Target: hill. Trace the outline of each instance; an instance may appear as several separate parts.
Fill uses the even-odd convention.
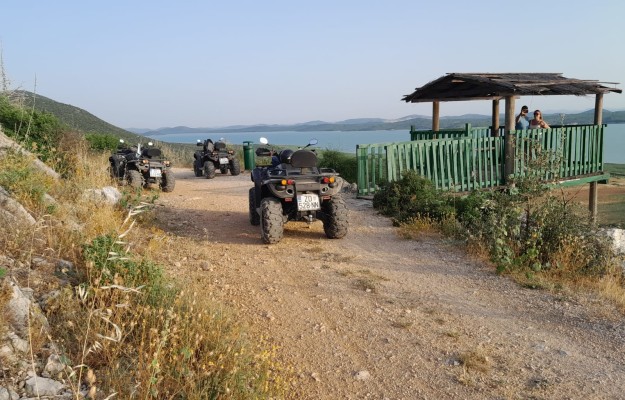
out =
[[[149,138],[128,131],[115,126],[100,119],[87,111],[72,105],[64,104],[40,95],[27,91],[16,91],[12,93],[12,98],[17,98],[25,105],[29,107],[33,107],[33,102],[36,110],[42,112],[47,112],[56,116],[59,120],[73,129],[86,133],[102,133],[111,134],[132,142],[149,140]]]
[[[394,119],[372,118],[360,118],[334,122],[329,122],[317,120],[288,125],[269,124],[255,125],[237,125],[222,127],[204,127],[194,128],[186,126],[165,127],[154,130],[139,128],[122,129],[104,121],[90,113],[78,107],[58,102],[41,95],[26,91],[17,91],[13,94],[19,96],[24,103],[30,107],[34,104],[35,110],[48,112],[54,115],[64,123],[73,128],[86,133],[108,133],[132,141],[144,141],[160,134],[192,133],[267,132],[292,131],[300,132],[321,131],[363,131],[386,130],[409,130],[412,125],[416,129],[430,129],[432,124],[431,117],[420,115],[411,115]],[[489,126],[492,118],[488,115],[467,114],[458,116],[445,116],[440,118],[440,129],[462,128],[467,123],[476,126]],[[564,115],[564,124],[588,124],[593,122],[594,110],[577,113],[561,114],[557,113],[545,114],[545,119],[552,125],[560,124]],[[603,120],[605,124],[625,123],[625,111],[615,111],[603,110]],[[501,123],[506,118],[502,114]]]
[[[265,125],[231,126],[215,128],[204,127],[194,128],[183,126],[161,128],[144,133],[150,136],[183,133],[229,133],[242,132],[268,132],[291,131],[299,132],[316,131],[362,131],[385,130],[409,130],[412,125],[416,129],[431,129],[432,119],[424,116],[409,116],[392,120],[377,118],[361,118],[335,122],[313,121],[305,123],[286,125]],[[487,115],[471,114],[440,117],[440,129],[463,128],[467,122],[474,126],[491,126],[491,117]],[[545,114],[545,119],[553,125],[561,124],[564,117],[564,124],[592,124],[594,116],[594,110],[589,110],[580,113],[564,114]],[[625,111],[615,111],[603,110],[603,120],[605,124],[625,123]],[[501,115],[502,124],[506,116]]]

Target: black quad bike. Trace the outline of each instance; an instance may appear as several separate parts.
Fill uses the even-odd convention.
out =
[[[204,176],[208,179],[213,179],[217,169],[223,174],[227,174],[228,169],[233,176],[239,175],[241,171],[240,164],[234,150],[228,149],[226,142],[221,140],[214,143],[210,138],[203,141],[198,140],[197,146],[202,146],[203,150],[199,150],[194,153],[194,172],[196,177]]]
[[[318,220],[322,221],[325,234],[330,240],[344,237],[348,230],[348,211],[344,201],[339,195],[343,181],[333,169],[317,167],[317,153],[306,148],[317,143],[317,139],[312,139],[306,147],[297,151],[283,150],[278,154],[266,148],[257,148],[256,155],[260,157],[271,157],[272,161],[271,166],[256,166],[250,175],[254,185],[249,191],[249,218],[251,225],[261,225],[261,237],[264,243],[273,244],[279,242],[283,236],[284,224],[289,221],[304,221],[310,224]],[[260,142],[264,145],[268,144],[267,138],[261,138]]]
[[[154,147],[150,141],[146,148],[141,148],[141,143],[136,146],[127,147],[122,138],[116,152],[109,157],[111,177],[136,189],[140,189],[146,187],[150,184],[156,184],[165,192],[173,192],[175,185],[175,178],[171,166],[171,162],[164,158],[160,149]]]

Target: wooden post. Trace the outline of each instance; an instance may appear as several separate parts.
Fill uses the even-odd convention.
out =
[[[592,221],[596,222],[598,211],[598,185],[596,181],[590,183],[589,188],[589,209]],[[603,93],[597,93],[595,101],[594,124],[597,125],[602,125]]]
[[[603,94],[599,92],[596,96],[595,103],[594,124],[597,125],[601,125],[602,123],[602,118],[603,98]]]
[[[498,137],[499,137],[499,99],[496,99],[492,101],[492,124],[491,122],[492,129],[491,136]]]
[[[434,101],[433,103],[432,118],[432,131],[437,132],[439,131],[440,113],[440,104],[438,101]]]
[[[598,198],[598,183],[595,181],[589,184],[589,207],[591,219],[593,223],[596,221],[598,210],[597,202]]]
[[[515,147],[514,138],[511,132],[515,127],[515,117],[514,113],[515,109],[515,98],[512,96],[506,96],[505,101],[505,148],[504,155],[505,153],[504,166],[504,182],[508,184],[509,176],[513,174],[515,169]]]

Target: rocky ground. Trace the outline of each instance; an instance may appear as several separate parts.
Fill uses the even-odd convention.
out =
[[[178,169],[175,191],[161,194],[154,223],[169,234],[157,256],[171,274],[205,288],[204,294],[232,307],[251,332],[277,346],[279,359],[294,370],[289,396],[296,399],[623,399],[625,384],[625,317],[610,305],[586,294],[556,294],[523,288],[495,273],[492,267],[469,258],[458,244],[435,236],[410,241],[399,237],[387,218],[378,215],[368,201],[345,194],[350,213],[349,235],[341,240],[327,240],[320,224],[287,223],[284,240],[275,245],[264,245],[260,238],[260,227],[250,225],[248,217],[248,190],[251,184],[248,172],[235,177],[219,174],[212,180],[194,177],[191,170]]]

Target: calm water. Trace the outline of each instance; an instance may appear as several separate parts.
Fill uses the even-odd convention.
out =
[[[297,132],[290,131],[278,132],[261,132],[229,133],[222,136],[217,133],[184,133],[149,136],[154,139],[165,142],[184,143],[196,143],[197,139],[204,140],[210,137],[214,141],[223,137],[228,142],[235,144],[243,144],[244,140],[259,144],[259,137],[267,137],[272,144],[305,146],[311,138],[315,138],[319,141],[316,147],[321,148],[355,153],[357,144],[365,144],[395,142],[401,142],[410,140],[409,132],[403,130],[399,131],[378,130],[380,131],[359,131],[347,132],[325,131]],[[625,164],[625,124],[612,124],[607,126],[605,137],[605,145],[604,162]]]

